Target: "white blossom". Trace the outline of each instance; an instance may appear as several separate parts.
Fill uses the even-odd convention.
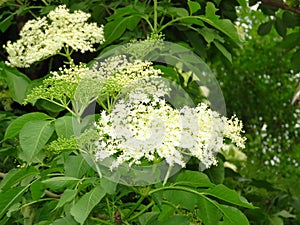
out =
[[[67,9],[65,5],[60,5],[45,17],[30,20],[26,22],[20,33],[20,39],[13,43],[9,40],[4,47],[8,53],[8,64],[15,67],[28,67],[35,62],[39,61],[59,53],[63,47],[69,47],[73,50],[82,52],[83,53],[87,51],[95,51],[94,43],[104,43],[104,35],[103,26],[98,27],[96,23],[86,23],[90,16],[90,14],[77,10],[72,13]]]
[[[101,161],[109,157],[113,157],[114,161],[110,168],[112,170],[123,163],[128,163],[129,166],[142,164],[143,160],[151,162],[157,159],[164,159],[171,166],[177,164],[183,167],[186,165],[185,156],[192,156],[198,158],[207,168],[217,164],[216,155],[225,145],[224,139],[231,139],[233,143],[242,148],[244,147],[245,138],[241,136],[242,128],[242,123],[235,118],[228,119],[209,109],[207,105],[201,104],[194,108],[186,106],[180,109],[175,109],[168,105],[165,100],[155,95],[144,94],[140,92],[129,94],[129,101],[120,100],[110,114],[103,112],[101,118],[95,125],[100,138],[96,143],[95,157],[97,161]]]

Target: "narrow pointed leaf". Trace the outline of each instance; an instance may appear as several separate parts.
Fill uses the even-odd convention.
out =
[[[104,190],[101,186],[100,184],[97,186],[78,200],[75,204],[71,209],[71,214],[78,223],[82,224],[84,223],[94,207],[98,204],[105,195],[106,194]]]

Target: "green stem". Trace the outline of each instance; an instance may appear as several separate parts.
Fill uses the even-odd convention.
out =
[[[180,17],[172,20],[167,23],[159,28],[157,31],[158,33],[165,29],[167,27],[178,21],[191,18],[199,19],[201,17],[197,16],[182,16],[184,17]]]
[[[163,182],[163,187],[165,185],[170,175],[170,173],[173,167],[171,166],[170,165],[166,174]]]
[[[154,0],[154,27],[153,31],[156,35],[158,33],[157,28],[157,23],[158,25],[157,18],[157,0]]]
[[[145,208],[138,213],[136,214],[132,217],[128,219],[128,221],[132,221],[133,220],[141,215],[151,207],[155,204],[153,200],[152,202],[148,204]]]
[[[126,216],[127,219],[139,206],[140,206],[142,202],[145,198],[147,196],[143,195],[142,195],[138,201]]]

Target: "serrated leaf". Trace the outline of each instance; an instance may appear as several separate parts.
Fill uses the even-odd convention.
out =
[[[82,155],[79,155],[75,156],[69,156],[66,160],[64,165],[65,173],[66,176],[80,178],[83,176],[90,167]]]
[[[240,197],[236,191],[230,189],[224,185],[223,184],[219,184],[214,187],[207,190],[203,190],[203,194],[212,196],[222,200],[229,203],[240,206],[248,208],[256,208],[250,204]]]
[[[271,30],[273,23],[273,21],[269,21],[261,24],[260,25],[257,32],[258,32],[258,34],[262,36],[268,34]]]
[[[59,201],[55,209],[59,208],[63,206],[67,203],[75,199],[75,198],[77,194],[77,190],[75,189],[66,189],[59,200]]]
[[[194,187],[213,187],[214,185],[209,179],[207,175],[201,172],[186,170],[184,170],[180,172],[176,179],[176,185],[180,185]]]
[[[21,116],[14,120],[7,128],[4,136],[4,140],[6,140],[15,137],[20,131],[25,124],[30,121],[39,120],[44,120],[53,119],[53,118],[43,113],[39,112],[35,112],[31,113],[28,113]]]
[[[0,184],[0,190],[3,191],[7,190],[13,187],[13,186],[21,181],[26,178],[34,175],[39,174],[39,172],[36,168],[32,167],[27,167],[25,168],[19,168],[11,169],[4,177]]]
[[[55,130],[59,138],[60,137],[69,138],[74,135],[73,126],[73,117],[71,116],[65,116],[58,118],[55,122]]]
[[[96,187],[79,199],[71,209],[71,214],[78,223],[82,224],[84,223],[94,207],[98,204],[105,195],[106,194],[104,190],[101,186],[100,184],[96,186]]]
[[[296,51],[293,55],[291,60],[292,66],[293,69],[297,71],[300,71],[300,62],[299,64],[300,60],[300,50]]]
[[[195,13],[196,12],[201,9],[201,6],[198,2],[192,1],[189,0],[188,3],[188,5],[190,12],[191,15]]]
[[[20,132],[20,144],[22,148],[22,152],[20,153],[19,157],[29,163],[31,162],[35,162],[40,161],[36,159],[36,158],[51,136],[54,131],[53,124],[52,126],[51,121],[37,120],[33,120],[35,121],[30,121],[24,125]]]
[[[212,42],[214,43],[217,48],[229,61],[230,62],[232,63],[232,56],[230,52],[220,43],[217,41]]]
[[[0,62],[0,76],[2,76],[6,81],[9,88],[9,91],[13,100],[19,103],[20,104],[22,104],[26,96],[26,91],[29,84],[31,82],[29,78],[24,74],[20,72],[15,68],[8,67],[4,62]]]

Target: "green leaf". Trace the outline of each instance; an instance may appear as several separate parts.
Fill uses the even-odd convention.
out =
[[[214,15],[217,10],[212,2],[208,2],[206,6],[206,12],[205,16],[199,16],[198,18],[205,22],[214,27],[225,34],[237,43],[240,43],[241,41],[237,31],[234,25],[230,20],[226,19],[220,19],[218,15]]]
[[[66,217],[59,219],[55,220],[52,224],[51,222],[51,225],[77,225],[77,222],[73,219],[71,215],[67,215]]]
[[[46,187],[51,189],[55,191],[58,190],[60,190],[66,188],[71,188],[75,185],[80,181],[80,179],[73,177],[61,176],[59,177],[55,177],[44,180],[42,182]]]
[[[14,14],[10,14],[12,15],[7,16],[5,19],[0,22],[0,29],[2,33],[6,31],[10,26],[11,25],[14,18]]]
[[[237,0],[240,6],[245,7],[247,7],[247,1],[245,0]]]
[[[153,221],[157,219],[160,214],[159,212],[145,212],[147,213],[143,213],[140,217],[139,215],[138,219],[140,223],[140,224],[147,225],[151,224]]]
[[[205,174],[201,172],[186,170],[184,170],[180,172],[176,179],[176,185],[180,185],[194,187],[212,187],[214,186],[209,179],[206,174]]]
[[[188,6],[190,11],[190,15],[191,15],[201,9],[201,5],[197,2],[188,0],[190,1],[188,1]]]
[[[300,50],[296,51],[293,55],[291,60],[292,66],[293,69],[297,71],[300,71],[300,62],[299,64],[300,60]]]
[[[180,207],[186,209],[190,211],[193,211],[195,207],[197,202],[197,198],[194,193],[186,192],[188,191],[174,190],[164,190],[164,193],[163,193],[165,197],[168,201],[173,203],[175,205],[180,205]]]
[[[215,41],[213,42],[220,52],[232,63],[232,56],[230,52],[220,43],[217,41]]]
[[[163,221],[168,220],[173,214],[174,216],[174,211],[175,211],[174,207],[167,204],[163,204],[161,207],[161,209],[158,219],[159,221]]]
[[[203,194],[205,195],[209,195],[217,198],[230,203],[236,205],[248,208],[256,208],[243,199],[241,199],[237,192],[233,190],[230,189],[224,185],[223,184],[219,184],[214,187],[207,190],[203,190]]]
[[[278,18],[276,18],[275,23],[275,28],[277,32],[280,36],[285,37],[287,32],[287,29],[282,19]]]
[[[170,218],[166,221],[158,222],[151,223],[151,225],[190,225],[190,220],[188,216],[176,215],[174,215],[174,216]]]
[[[127,30],[133,31],[136,27],[140,21],[141,20],[140,16],[137,16],[133,17],[129,20],[127,20],[126,27],[129,29]]]
[[[295,14],[287,11],[285,11],[282,16],[282,19],[286,27],[293,28],[299,23],[299,19],[298,15],[293,15]]]
[[[28,177],[31,176],[39,174],[39,172],[36,168],[32,167],[28,167],[24,168],[19,168],[11,169],[4,177],[0,184],[0,189],[1,191],[5,191],[11,188],[16,184]]]
[[[110,44],[111,43],[120,37],[121,37],[124,32],[125,32],[126,28],[131,29],[136,26],[139,20],[140,20],[140,16],[136,15],[131,15],[126,17],[122,17],[110,22],[105,25],[104,30],[105,37],[106,41],[106,44]]]
[[[25,124],[30,121],[38,120],[42,120],[53,119],[53,118],[43,113],[38,112],[34,112],[32,113],[28,113],[21,116],[14,120],[7,128],[4,136],[4,140],[10,139],[16,136],[20,131]]]
[[[257,32],[258,32],[258,34],[262,36],[268,34],[271,30],[273,23],[273,21],[269,21],[261,24],[260,25]]]
[[[19,157],[29,163],[31,162],[35,162],[39,161],[38,156],[38,155],[49,139],[54,131],[53,124],[52,126],[51,121],[37,120],[33,120],[35,121],[30,121],[24,125],[20,132],[20,144],[23,150],[20,154]]]
[[[17,69],[9,67],[3,62],[0,62],[0,76],[2,76],[6,81],[9,88],[9,91],[13,100],[19,103],[20,104],[22,104],[26,96],[26,91],[29,84],[31,82],[29,78],[24,74],[18,71]]]
[[[59,201],[55,209],[59,208],[63,206],[67,203],[75,199],[75,198],[77,194],[77,190],[73,189],[66,189],[59,200]]]
[[[73,117],[71,116],[65,116],[58,118],[55,122],[55,130],[59,138],[60,137],[69,138],[74,135],[73,126]]]
[[[23,193],[26,191],[29,186],[29,185],[25,186],[20,186],[13,188],[10,189],[4,192],[0,192],[0,200],[1,198],[0,205],[0,218],[2,218],[10,207],[11,206],[15,203],[21,200]]]
[[[66,160],[64,165],[65,173],[66,176],[80,178],[83,176],[90,167],[82,155],[79,155],[75,156],[69,156]]]
[[[103,177],[102,179],[101,177],[101,181],[100,184],[105,191],[107,193],[113,195],[115,193],[117,185],[117,183],[110,180],[107,180],[109,179]]]
[[[106,194],[104,190],[101,186],[100,184],[93,189],[78,200],[75,204],[71,209],[71,214],[78,223],[83,224],[89,215],[92,210],[101,200],[105,195]]]
[[[53,223],[49,223],[52,225],[77,225],[78,223],[69,215],[65,217],[60,219],[55,220]],[[45,224],[41,224],[39,225],[43,225]]]
[[[249,222],[247,218],[241,211],[236,208],[224,205],[218,205],[219,209],[223,212],[224,215],[223,222],[224,220],[223,225],[249,225]]]
[[[203,221],[205,225],[213,225],[218,224],[218,221],[222,218],[222,214],[221,213],[215,205],[213,205],[218,203],[215,202],[214,204],[210,202],[212,201],[210,201],[204,198],[199,198],[197,199],[198,203],[198,207],[199,209],[197,212],[198,217]]]

